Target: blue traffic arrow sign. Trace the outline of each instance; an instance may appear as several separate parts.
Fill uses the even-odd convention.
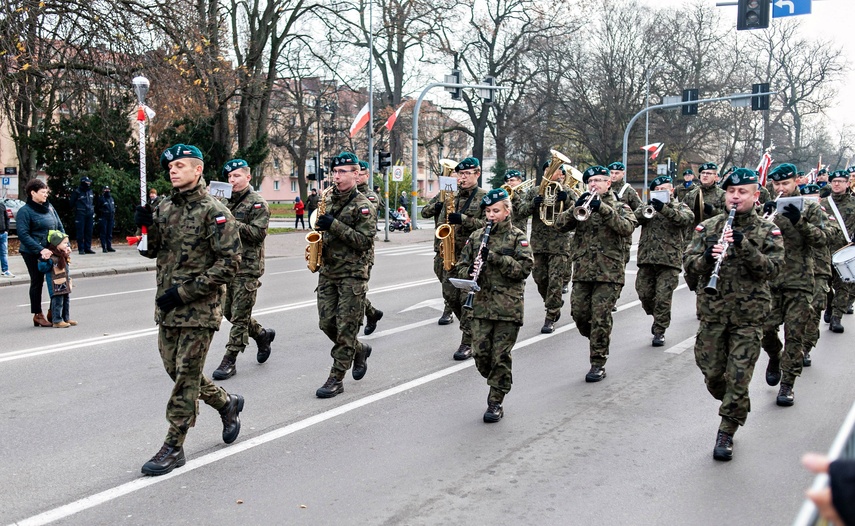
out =
[[[777,18],[802,15],[811,14],[811,0],[772,0],[773,6],[773,18]]]

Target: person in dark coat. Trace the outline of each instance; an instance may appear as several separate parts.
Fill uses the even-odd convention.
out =
[[[75,215],[76,239],[80,255],[96,253],[91,249],[92,236],[94,224],[95,204],[95,199],[91,187],[92,180],[89,177],[85,176],[81,178],[79,186],[72,192],[70,200],[71,208]]]
[[[98,199],[98,211],[100,219],[100,239],[103,253],[116,252],[112,247],[112,242],[115,214],[116,207],[114,199],[111,194],[111,190],[109,186],[104,186],[102,195]]]

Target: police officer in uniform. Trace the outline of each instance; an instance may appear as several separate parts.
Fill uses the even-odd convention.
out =
[[[843,225],[851,238],[855,233],[855,198],[849,190],[850,173],[846,170],[838,170],[833,172],[830,178],[831,194],[826,198],[822,199],[821,204],[829,213],[833,213],[832,201],[837,208],[843,221]],[[846,313],[853,298],[853,284],[844,282],[835,270],[832,285],[833,294],[829,299],[829,329],[835,333],[843,333],[842,316]],[[836,245],[830,247],[832,253],[841,248],[845,245],[845,239],[841,239]]]
[[[677,199],[681,201],[684,199],[685,195],[695,187],[694,174],[693,170],[689,168],[682,173],[683,180],[682,184],[676,186],[674,190],[674,194]]]
[[[174,385],[166,412],[169,428],[163,446],[142,468],[143,473],[149,475],[163,475],[185,464],[183,445],[188,430],[195,425],[198,399],[219,411],[223,424],[222,440],[228,444],[236,439],[240,430],[239,414],[244,408],[244,398],[239,395],[231,395],[205,377],[202,370],[214,332],[218,329],[222,319],[221,305],[224,286],[233,279],[241,263],[241,244],[237,224],[226,207],[207,193],[202,175],[204,167],[202,153],[194,146],[177,144],[162,152],[160,163],[168,173],[173,186],[173,192],[153,210],[150,205],[136,207],[135,224],[148,227],[147,248],[141,255],[157,260],[157,284],[155,320],[159,326],[158,345],[163,364]]]
[[[79,254],[92,254],[96,253],[91,249],[92,236],[94,224],[95,206],[95,199],[91,187],[92,180],[89,177],[85,176],[80,179],[79,187],[72,191],[70,198],[70,205],[75,215],[76,238],[78,246]]]
[[[224,315],[232,324],[225,354],[219,366],[212,375],[215,380],[223,380],[235,376],[237,356],[245,350],[249,338],[253,338],[257,345],[257,363],[265,363],[271,353],[271,343],[275,337],[275,330],[263,328],[252,316],[252,310],[256,301],[257,291],[261,284],[260,279],[264,272],[264,241],[268,231],[270,212],[266,200],[249,185],[252,175],[248,163],[242,159],[234,159],[225,163],[222,173],[233,187],[231,198],[224,201],[237,222],[242,246],[241,264],[235,278],[227,286],[224,307]]]
[[[368,162],[360,159],[357,186],[358,191],[367,197],[371,205],[372,216],[375,227],[375,232],[372,238],[372,243],[369,266],[369,276],[374,263],[374,241],[376,237],[376,226],[379,209],[380,200],[376,193],[372,190],[368,183],[370,174]],[[366,324],[364,328],[364,335],[371,335],[376,329],[377,323],[383,316],[383,312],[374,308],[366,294],[365,301],[365,310]]]
[[[115,214],[115,202],[109,186],[103,186],[102,193],[98,200],[99,223],[100,239],[103,253],[116,252],[112,247],[112,242]]]

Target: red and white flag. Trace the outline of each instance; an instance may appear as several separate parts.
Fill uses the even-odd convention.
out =
[[[350,128],[350,136],[351,138],[355,136],[355,134],[367,124],[370,118],[369,108],[369,104],[367,102],[364,107],[359,112]]]
[[[401,105],[388,119],[385,124],[386,129],[390,131],[393,127],[398,117],[404,106],[402,103]]]
[[[765,186],[767,181],[767,177],[769,169],[772,163],[772,157],[768,151],[763,153],[763,155],[758,166],[757,171],[759,175],[759,182],[761,186]]]
[[[646,145],[641,148],[651,154],[650,156],[650,160],[655,160],[661,151],[664,146],[664,143],[651,143],[653,144]]]

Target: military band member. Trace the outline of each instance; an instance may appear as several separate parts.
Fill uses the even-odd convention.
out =
[[[695,187],[695,178],[693,170],[689,168],[684,171],[682,175],[684,181],[679,185],[675,186],[674,194],[677,199],[682,201],[687,193]]]
[[[759,193],[759,179],[753,170],[738,168],[721,184],[726,194],[725,207],[737,210],[731,231],[723,232],[728,216],[717,215],[699,224],[684,257],[684,265],[700,276],[704,284],[708,283],[718,258],[727,246],[726,258],[721,262],[716,294],[707,293],[702,289],[697,291],[697,314],[700,322],[694,349],[696,362],[704,376],[707,389],[714,398],[721,401],[719,412],[721,420],[713,452],[714,460],[731,460],[733,452],[733,437],[739,426],[744,425],[750,408],[748,389],[760,351],[762,321],[771,311],[769,280],[774,279],[785,262],[782,236],[777,226],[760,218],[754,205]]]
[[[485,229],[481,228],[473,232],[466,242],[455,270],[459,278],[469,279],[473,272],[473,265],[480,253],[481,267],[478,282],[481,290],[474,295],[472,314],[472,341],[476,366],[480,374],[486,379],[490,389],[483,421],[489,423],[498,422],[503,416],[503,400],[512,387],[512,352],[519,330],[523,323],[525,280],[531,271],[533,258],[525,233],[511,223],[511,205],[507,192],[500,188],[492,190],[483,197],[481,202],[488,222],[493,222],[488,242],[481,250],[482,239]]]
[[[369,166],[367,161],[359,160],[359,171],[357,177],[357,187],[358,191],[367,197],[371,205],[373,225],[375,225],[370,256],[369,269],[368,268],[369,276],[374,263],[374,240],[376,237],[376,226],[379,209],[380,200],[378,195],[373,191],[368,183],[370,176]],[[364,328],[364,335],[371,335],[376,329],[377,323],[383,316],[383,312],[374,308],[366,294],[365,301],[365,310],[366,324]]]
[[[717,185],[718,167],[715,163],[704,163],[699,168],[700,184],[696,184],[683,198],[683,202],[689,206],[694,213],[693,227],[703,220],[708,219],[724,211],[724,190]],[[689,267],[684,265],[686,284],[691,291],[695,291],[698,285],[698,276],[692,273]]]
[[[527,233],[527,225],[528,221],[527,217],[519,215],[520,204],[526,192],[522,192],[514,191],[510,201],[513,212],[511,217],[513,225],[525,233]],[[514,190],[526,180],[519,170],[512,169],[508,169],[504,177],[505,185]]]
[[[669,191],[670,200],[662,201],[653,198],[650,203],[655,211],[652,217],[648,218],[644,215],[645,205],[641,205],[635,212],[635,216],[642,227],[637,256],[638,272],[636,277],[635,286],[642,306],[646,313],[653,316],[651,331],[653,335],[652,345],[657,348],[665,344],[665,332],[670,325],[672,297],[677,286],[682,265],[682,257],[687,243],[684,237],[687,228],[692,224],[694,216],[689,207],[674,196],[674,189],[669,176],[657,176],[650,184],[650,191]]]
[[[589,192],[585,192],[576,202],[576,206],[582,206],[592,191],[598,196],[590,202],[590,217],[584,221],[578,221],[574,216],[573,206],[561,213],[556,220],[555,227],[562,232],[575,231],[571,249],[574,259],[573,283],[571,293],[571,313],[581,335],[589,339],[589,347],[591,368],[586,377],[586,382],[598,382],[606,376],[605,367],[609,352],[610,336],[613,323],[612,312],[625,282],[625,240],[631,236],[637,224],[637,219],[628,205],[617,200],[612,192],[609,170],[602,166],[592,166],[583,173],[583,183],[588,185]]]
[[[256,301],[257,291],[261,284],[259,280],[264,272],[264,241],[268,231],[270,212],[266,200],[250,186],[251,172],[247,162],[241,159],[234,159],[225,163],[222,172],[232,186],[232,195],[225,203],[236,220],[241,240],[241,265],[234,279],[228,283],[224,303],[224,315],[232,324],[225,354],[218,368],[213,372],[212,377],[217,380],[223,380],[236,375],[236,360],[238,355],[244,351],[250,337],[257,343],[257,363],[265,363],[271,353],[271,343],[275,337],[275,330],[263,328],[252,316],[252,310]]]
[[[237,224],[227,208],[207,192],[202,175],[204,168],[202,152],[194,146],[177,144],[162,152],[160,164],[168,173],[174,189],[154,210],[150,205],[136,207],[134,218],[136,225],[147,227],[147,249],[140,252],[144,257],[156,258],[157,282],[155,320],[159,327],[158,346],[164,367],[174,384],[166,413],[169,428],[163,446],[142,468],[142,473],[149,475],[163,475],[185,464],[183,445],[187,433],[195,424],[199,399],[219,411],[223,424],[222,440],[228,444],[235,441],[240,431],[239,413],[244,409],[244,398],[239,395],[231,395],[208,379],[202,371],[214,332],[219,329],[222,318],[221,304],[224,286],[233,279],[241,263],[241,243]]]
[[[625,165],[621,162],[612,162],[608,167],[610,174],[612,190],[618,200],[628,205],[633,211],[643,204],[634,188],[630,184],[625,181],[626,169]],[[631,253],[632,237],[625,238],[625,255],[624,253],[625,265],[631,258]]]
[[[319,327],[333,343],[331,353],[333,364],[326,382],[315,392],[318,398],[331,398],[344,391],[343,380],[346,373],[352,367],[353,380],[361,380],[367,372],[367,360],[371,353],[371,347],[358,341],[357,336],[365,308],[365,296],[368,289],[369,267],[376,224],[373,220],[371,205],[367,197],[357,190],[358,159],[353,153],[343,152],[332,159],[333,190],[325,199],[325,214],[317,218],[316,229],[322,232],[322,263],[319,273],[317,292]]]
[[[822,206],[831,214],[833,210],[830,200],[836,205],[843,221],[843,225],[851,238],[855,232],[855,198],[849,190],[849,181],[851,176],[847,170],[836,170],[830,177],[831,194],[821,201]],[[844,282],[835,270],[832,284],[833,294],[829,299],[830,310],[829,329],[835,333],[843,333],[842,316],[846,313],[853,298],[853,284]],[[845,245],[845,239],[830,248],[832,253],[841,248]]]
[[[827,197],[831,193],[831,189],[829,185],[829,174],[828,169],[823,167],[818,172],[816,178],[816,184],[820,189],[820,197],[823,198]]]

